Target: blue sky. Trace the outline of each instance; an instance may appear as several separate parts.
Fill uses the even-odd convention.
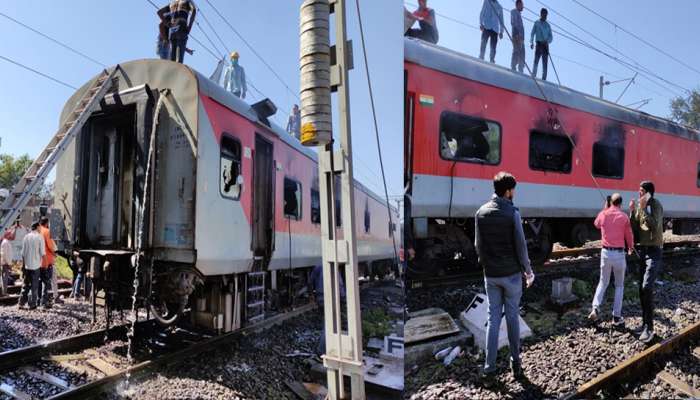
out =
[[[104,64],[110,65],[129,60],[154,57],[158,22],[154,7],[145,0],[111,1],[77,0],[61,3],[47,2],[43,0],[4,0],[0,6],[1,12],[65,43]],[[400,0],[360,0],[380,132],[380,136],[390,195],[402,194],[403,146],[403,76],[402,72],[403,52],[401,34],[402,20]],[[3,81],[0,99],[0,153],[38,155],[55,131],[60,111],[73,90],[0,60],[0,75]],[[294,93],[298,93],[298,13],[301,0],[210,0],[279,75]],[[0,35],[3,39],[3,55],[78,87],[100,71],[103,67],[80,57],[0,16]],[[355,177],[379,193],[383,194],[378,156],[376,148],[354,1],[348,1],[348,36],[354,42],[355,68],[350,74],[350,86],[355,168]],[[297,100],[220,18],[205,0],[198,0],[197,4],[226,44],[226,51],[237,50],[249,80],[278,106],[277,123],[284,126],[289,110]],[[185,58],[185,63],[208,76],[214,69],[217,62],[208,51],[192,40],[188,44],[196,53]],[[225,51],[200,14],[198,21],[218,48],[215,52],[220,54]],[[213,51],[213,46],[196,26],[192,34]],[[255,102],[263,97],[250,87],[248,101]],[[157,5],[167,2],[154,0]]]
[[[675,0],[663,3],[650,0],[578,0],[583,4],[631,32],[639,36],[700,71],[700,53],[698,49],[697,17],[700,13],[700,3],[696,0]],[[700,88],[700,74],[685,67],[628,35],[602,19],[587,11],[572,0],[524,0],[526,9],[522,16],[532,19],[538,19],[527,8],[539,14],[541,7],[550,6],[548,21],[561,27],[606,52],[624,59],[616,50],[633,59],[662,77],[687,89]],[[605,71],[606,79],[611,81],[633,77],[635,73],[608,58],[560,36],[555,31],[553,43],[550,48],[562,85],[597,96],[600,71]],[[429,0],[428,5],[436,10],[441,45],[474,56],[478,56],[480,41],[480,31],[464,24],[478,26],[483,0]],[[652,102],[640,109],[654,115],[668,117],[670,98],[681,93],[681,89],[662,82],[666,89],[640,76],[634,85],[629,88],[620,101],[624,106],[650,97]],[[509,67],[512,47],[505,35],[504,42],[499,42],[496,60],[497,64]],[[625,87],[626,82],[605,87],[605,98],[614,101]],[[607,43],[612,47],[607,47],[553,11],[560,13]],[[514,8],[514,0],[499,0],[500,4],[509,10]],[[531,66],[534,52],[526,46],[526,62]],[[532,23],[524,20],[528,45]],[[414,10],[417,0],[405,1],[407,9]],[[557,80],[550,65],[548,77],[551,82]],[[509,14],[505,12],[506,26],[510,30]]]

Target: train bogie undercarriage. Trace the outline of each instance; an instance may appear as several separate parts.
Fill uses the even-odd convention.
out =
[[[474,218],[454,218],[450,219],[432,218],[413,218],[413,228],[414,248],[416,252],[416,257],[412,264],[410,273],[415,275],[428,274],[436,274],[440,275],[457,270],[469,270],[477,268],[477,258],[474,246]],[[593,219],[567,219],[527,218],[522,220],[531,263],[535,265],[542,265],[550,256],[553,248],[553,244],[558,242],[568,247],[579,247],[588,241],[600,239],[600,234],[593,225]]]

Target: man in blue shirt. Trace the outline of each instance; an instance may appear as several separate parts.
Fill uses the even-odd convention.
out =
[[[498,0],[484,0],[480,16],[480,28],[482,32],[480,52],[479,58],[483,60],[484,58],[486,46],[486,42],[490,39],[490,62],[495,63],[496,47],[499,38],[503,38],[504,27],[503,12]]]
[[[533,77],[536,77],[539,60],[542,57],[543,70],[542,79],[547,80],[547,68],[549,53],[549,45],[553,39],[551,28],[547,21],[548,10],[545,8],[541,8],[540,20],[536,21],[535,22],[531,32],[531,49],[534,47],[533,42],[533,37],[536,43],[534,63],[532,73]]]
[[[224,88],[228,91],[232,93],[238,98],[245,99],[247,90],[247,86],[244,68],[239,63],[239,52],[233,51],[230,56],[231,64],[226,68],[224,78]]]
[[[514,72],[517,66],[518,72],[523,73],[525,61],[524,29],[523,21],[521,15],[524,5],[522,0],[516,0],[515,7],[511,12],[511,29],[513,49],[511,64],[511,68]]]

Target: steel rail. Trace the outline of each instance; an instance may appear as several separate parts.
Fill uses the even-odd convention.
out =
[[[652,346],[599,375],[590,381],[580,386],[573,392],[568,394],[561,399],[565,400],[583,398],[589,398],[595,396],[597,392],[614,386],[618,386],[624,381],[629,381],[634,379],[638,379],[640,374],[648,372],[654,369],[654,364],[661,360],[666,358],[679,349],[690,344],[691,342],[700,338],[700,321],[681,330],[678,334]]]
[[[308,304],[291,311],[277,315],[239,330],[216,336],[178,351],[159,356],[153,359],[141,362],[126,369],[74,388],[48,398],[52,400],[63,399],[85,399],[114,388],[128,376],[132,379],[137,379],[162,366],[174,364],[190,358],[207,351],[211,350],[252,333],[264,330],[310,311],[315,308],[315,304]]]

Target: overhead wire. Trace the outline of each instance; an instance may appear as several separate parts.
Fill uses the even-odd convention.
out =
[[[107,67],[107,65],[87,55],[64,43],[16,19],[7,15],[7,14],[0,12],[0,16],[1,16],[41,36],[48,40],[53,42],[75,54],[91,62],[103,67]]]
[[[592,37],[621,56],[630,60],[633,64],[625,62],[628,66],[652,76],[658,80],[662,81],[670,85],[680,89],[686,93],[690,92],[688,89],[669,80],[661,76],[644,66],[636,60],[628,55],[622,52],[614,46],[610,44],[585,28],[584,28],[561,13],[547,5],[541,0],[534,0],[561,17],[579,29]],[[551,25],[555,26],[584,43],[586,47],[594,48],[593,46],[579,37],[555,23],[549,21]],[[530,12],[538,16],[540,15],[528,8],[525,8]]]
[[[365,39],[359,0],[355,0],[358,18],[361,43],[364,61],[365,71],[367,78],[367,83],[374,126],[377,149],[379,157],[380,167],[382,177],[382,181],[386,199],[386,203],[390,226],[394,226],[392,213],[386,180],[380,141],[376,111],[369,67],[369,62],[367,54]],[[395,258],[397,264],[399,259],[396,247],[396,240],[393,229],[391,233]]]
[[[685,67],[690,70],[700,74],[700,70],[692,66],[681,60],[669,53],[646,40],[638,35],[628,30],[621,26],[587,6],[583,4],[578,0],[570,0],[572,1],[588,11],[599,17],[605,21],[611,24],[618,30],[618,29],[650,47],[655,50],[675,61],[679,64]]]
[[[54,77],[45,73],[39,71],[33,68],[27,66],[17,61],[11,59],[0,54],[0,59],[13,64],[31,72],[62,85],[77,91],[78,88]]]
[[[282,84],[287,90],[290,93],[296,98],[299,99],[299,95],[291,89],[287,83],[284,80],[274,69],[257,51],[245,38],[238,31],[209,0],[205,0],[210,6],[224,22],[239,38],[251,51],[267,68]]]

